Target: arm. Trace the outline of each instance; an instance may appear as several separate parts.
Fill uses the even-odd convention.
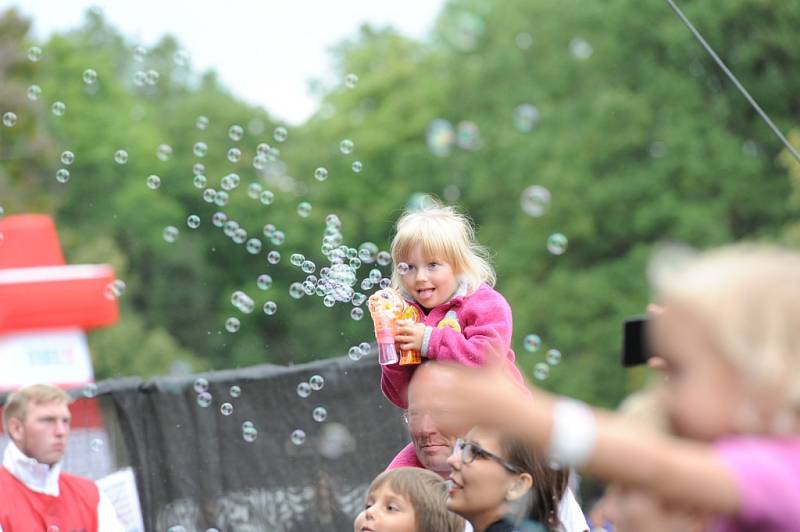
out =
[[[734,514],[742,508],[742,495],[733,474],[709,445],[644,431],[612,414],[595,410],[596,434],[594,445],[584,469],[588,473],[608,481],[644,488],[664,500],[721,515]],[[498,425],[517,432],[542,452],[548,452],[554,428],[553,408],[557,397],[535,389],[529,395],[520,393],[516,386],[510,386],[511,380],[499,365],[480,372],[454,365],[426,364],[419,370],[433,373],[432,378],[420,379],[424,384],[431,383],[429,393],[435,393],[438,407],[450,412],[454,423],[460,423]]]
[[[464,303],[460,313],[463,330],[459,332],[449,327],[431,329],[427,350],[423,355],[433,360],[450,361],[469,366],[484,366],[491,355],[506,357],[510,350],[512,333],[512,318],[510,306],[500,294],[493,290],[481,290]]]
[[[401,366],[397,364],[381,365],[381,379],[380,383],[382,392],[387,399],[395,405],[402,409],[408,408],[407,399],[407,389],[413,373],[417,366]]]

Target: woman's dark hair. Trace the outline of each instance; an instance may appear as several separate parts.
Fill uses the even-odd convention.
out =
[[[512,465],[531,475],[533,482],[530,494],[527,501],[529,508],[523,516],[527,519],[535,521],[546,528],[547,532],[557,532],[563,529],[559,516],[559,504],[567,488],[569,480],[569,469],[555,469],[549,466],[547,459],[534,451],[529,444],[514,436],[507,434],[500,434],[498,440],[504,456]]]

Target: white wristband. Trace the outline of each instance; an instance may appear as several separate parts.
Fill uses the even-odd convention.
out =
[[[597,432],[597,425],[595,416],[591,408],[584,403],[576,400],[565,398],[559,398],[555,403],[553,410],[553,427],[548,454],[550,459],[562,466],[567,467],[579,468],[586,464],[594,449]]]

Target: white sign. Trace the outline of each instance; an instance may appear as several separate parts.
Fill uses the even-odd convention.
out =
[[[115,509],[119,520],[126,532],[145,532],[139,498],[134,475],[132,468],[125,468],[96,481],[98,486],[108,498]]]
[[[54,330],[40,330],[0,335],[0,390],[11,390],[37,383],[49,383],[66,387],[79,386],[93,381],[93,372],[88,344],[83,330],[71,328]]]

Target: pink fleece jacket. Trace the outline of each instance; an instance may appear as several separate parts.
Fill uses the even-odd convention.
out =
[[[510,306],[502,295],[486,284],[482,284],[476,291],[469,295],[464,295],[460,289],[452,299],[434,308],[426,315],[420,310],[427,328],[423,342],[422,355],[430,360],[449,361],[475,367],[484,365],[492,354],[503,357],[516,378],[522,383],[524,379],[515,365],[515,354],[511,348],[512,330],[512,316]],[[385,396],[394,404],[403,409],[408,408],[407,389],[414,371],[419,366],[401,366],[395,364],[381,366],[381,388]],[[416,302],[411,301],[415,306],[420,307]]]

